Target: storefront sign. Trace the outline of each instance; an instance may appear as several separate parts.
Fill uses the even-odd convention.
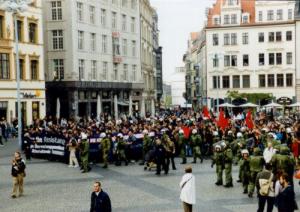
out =
[[[36,98],[37,97],[36,94],[28,93],[22,93],[20,94],[24,97],[23,98],[29,99],[32,98]]]
[[[278,99],[277,102],[278,104],[287,105],[292,104],[292,99],[291,99],[287,97],[282,97]]]

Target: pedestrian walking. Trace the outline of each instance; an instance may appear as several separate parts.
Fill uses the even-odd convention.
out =
[[[111,203],[110,198],[108,194],[102,190],[101,185],[102,184],[98,181],[97,180],[94,184],[94,190],[91,195],[91,201],[90,212],[110,212],[112,211],[111,207]]]
[[[13,180],[13,189],[11,197],[14,198],[18,197],[17,196],[17,190],[19,190],[19,196],[22,196],[24,191],[23,186],[23,182],[24,182],[23,178],[25,177],[25,169],[26,167],[25,162],[21,157],[21,153],[19,152],[15,152],[14,155],[14,159],[12,160],[12,164],[11,173]]]
[[[181,192],[180,195],[180,199],[183,203],[183,206],[184,212],[192,212],[192,207],[195,203],[196,205],[196,196],[195,181],[195,177],[192,173],[192,168],[191,166],[187,166],[185,169],[185,174],[184,174],[180,183]]]
[[[265,204],[267,201],[267,212],[271,212],[273,211],[275,196],[275,189],[274,176],[272,172],[272,166],[268,163],[265,164],[265,169],[257,174],[256,183],[256,185],[258,193],[258,208],[257,212],[263,212],[264,210]]]
[[[298,209],[297,203],[296,203],[295,199],[295,195],[293,187],[290,183],[290,178],[288,174],[287,173],[283,173],[280,177],[280,184],[281,184],[283,188],[281,192],[279,194],[277,198],[278,210],[278,212],[292,212]]]

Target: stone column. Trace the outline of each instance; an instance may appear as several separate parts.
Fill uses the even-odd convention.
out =
[[[115,119],[118,119],[118,98],[116,93],[114,96],[114,109]]]
[[[132,112],[133,108],[132,107],[132,96],[133,95],[129,94],[129,116],[132,116]]]
[[[140,114],[142,118],[145,117],[145,101],[144,97],[142,97],[141,104]]]
[[[151,99],[151,114],[154,118],[155,114],[155,104],[154,99]]]
[[[97,119],[99,119],[102,112],[102,101],[101,96],[98,92],[97,99]]]

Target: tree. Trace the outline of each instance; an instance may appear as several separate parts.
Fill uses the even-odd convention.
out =
[[[255,104],[259,104],[261,100],[268,99],[272,99],[273,97],[274,96],[270,93],[240,93],[237,91],[228,91],[227,93],[227,97],[230,98],[235,99],[240,98],[247,99],[247,101]]]

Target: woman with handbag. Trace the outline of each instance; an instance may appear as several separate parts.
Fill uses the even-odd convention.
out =
[[[195,181],[195,177],[192,173],[192,168],[191,166],[187,166],[185,169],[185,174],[184,174],[180,183],[181,192],[180,197],[180,198],[183,203],[184,212],[192,212],[192,204],[193,206],[196,202],[196,196]]]

